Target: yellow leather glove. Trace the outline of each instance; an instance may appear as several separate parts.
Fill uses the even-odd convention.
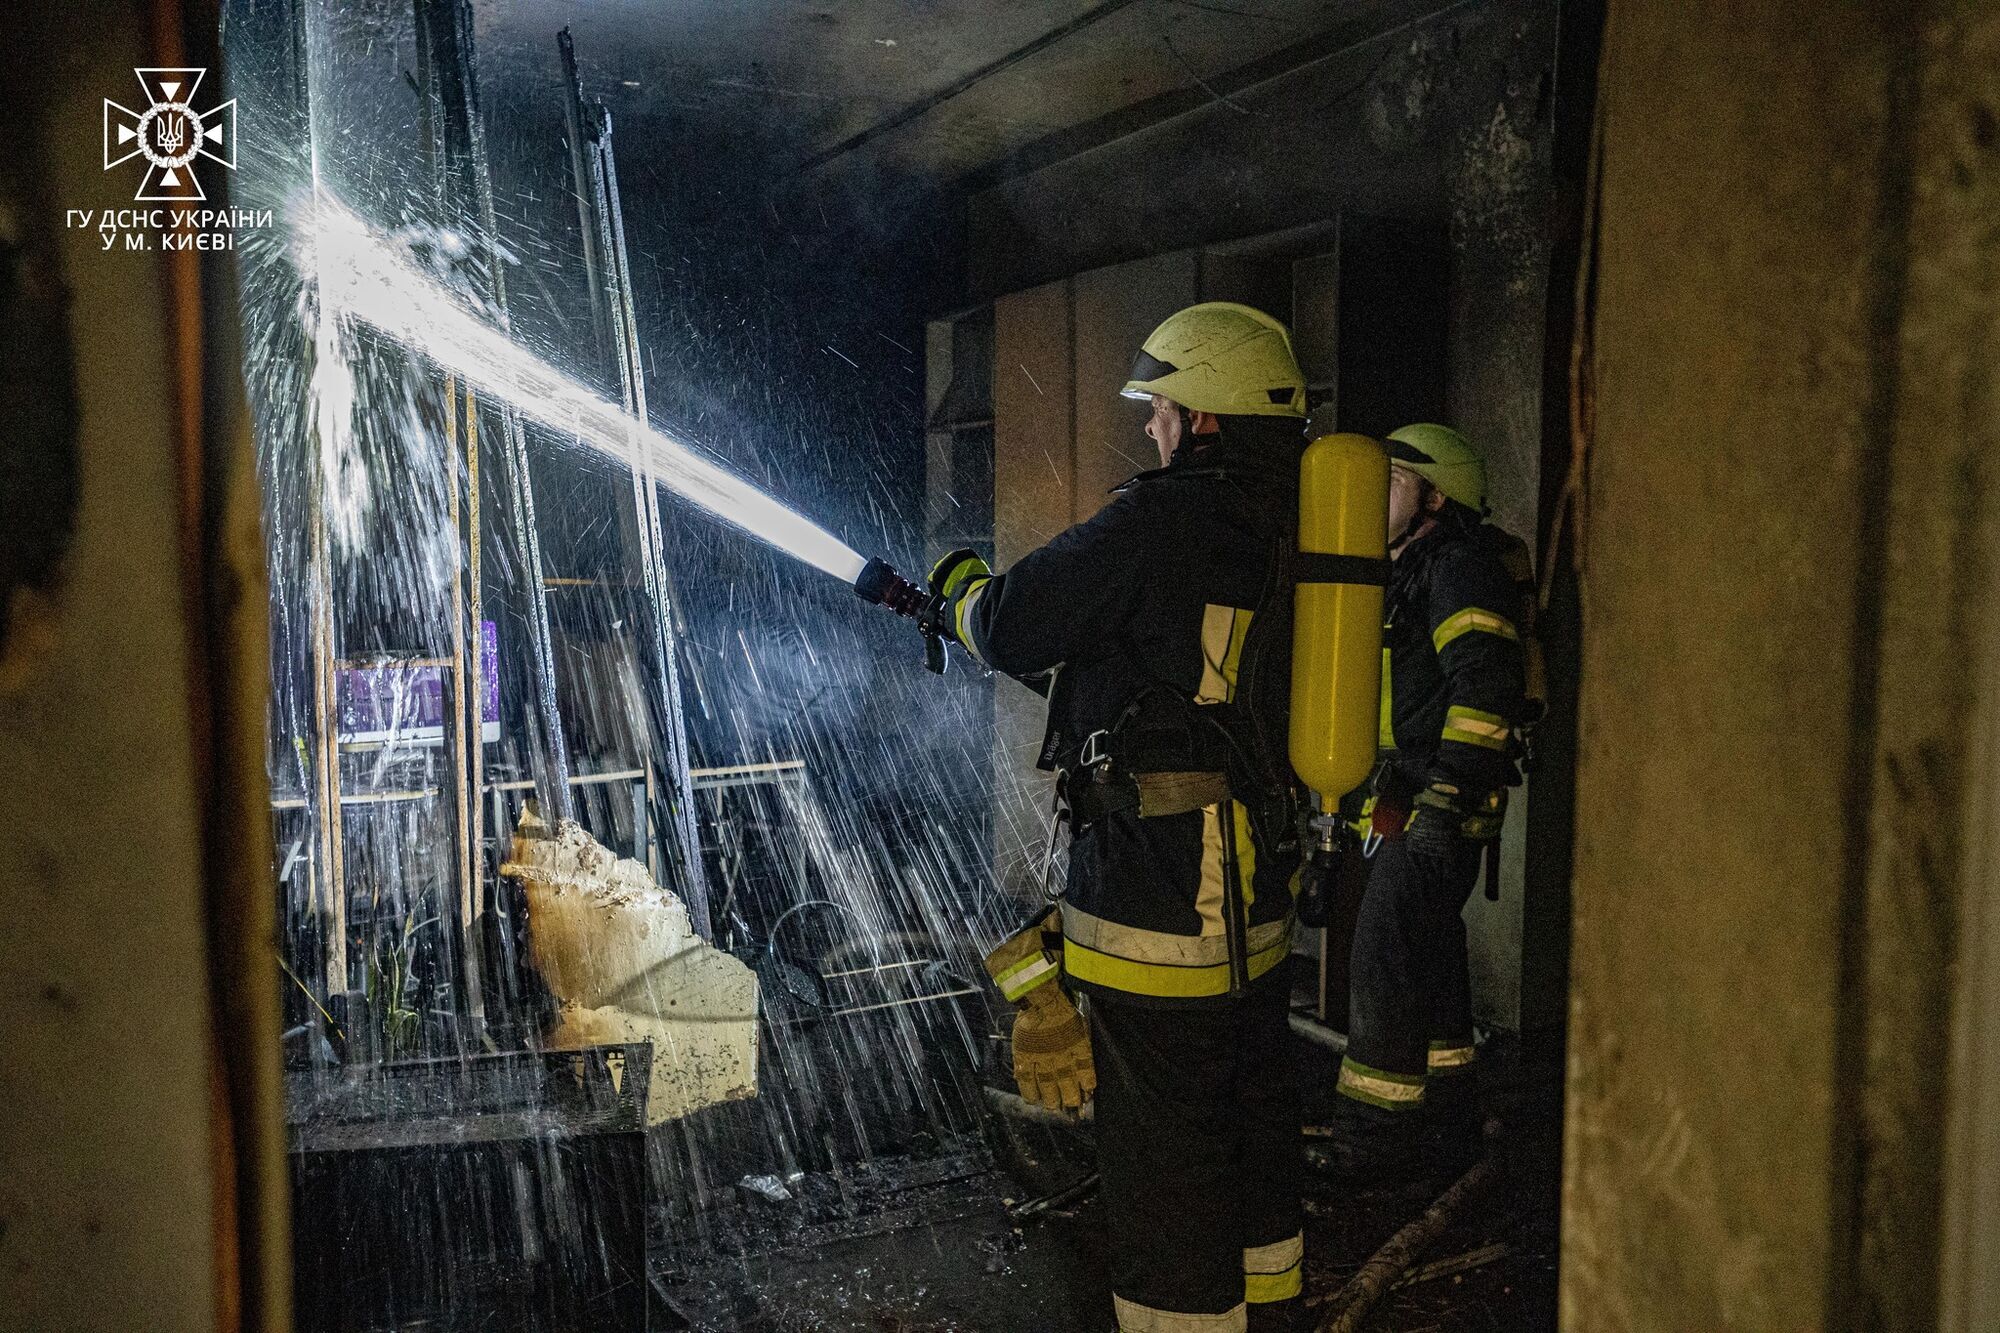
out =
[[[993,572],[987,561],[970,548],[962,548],[948,553],[938,561],[931,571],[928,580],[930,588],[948,601],[954,601],[967,590],[972,582],[991,577]]]
[[[992,579],[993,572],[987,561],[970,549],[960,549],[949,553],[938,561],[929,575],[928,583],[931,590],[943,599],[945,625],[951,636],[976,657],[978,652],[967,637],[961,616],[961,602]]]
[[[1093,1095],[1096,1083],[1087,1025],[1059,983],[1060,963],[1044,943],[1044,930],[1060,931],[1060,913],[1051,913],[1001,944],[985,960],[986,969],[1006,998],[1020,1006],[1012,1037],[1014,1078],[1024,1099],[1053,1110],[1077,1110]]]

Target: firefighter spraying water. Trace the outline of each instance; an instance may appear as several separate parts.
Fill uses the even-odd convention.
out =
[[[921,587],[877,559],[864,568],[855,592],[917,622],[931,670],[942,670],[947,642],[1047,696],[1049,717],[1039,763],[1052,771],[1070,850],[1061,896],[988,955],[986,970],[1018,1012],[1012,1034],[1014,1075],[1024,1098],[1061,1111],[1092,1102],[1119,1327],[1290,1331],[1301,1319],[1300,1108],[1286,1068],[1295,881],[1308,802],[1331,840],[1339,797],[1364,782],[1375,759],[1389,462],[1374,440],[1347,434],[1305,444],[1304,384],[1283,325],[1252,307],[1211,301],[1174,314],[1144,342],[1122,394],[1148,403],[1161,466],[1129,480],[1100,512],[999,572],[969,549],[945,554]]]

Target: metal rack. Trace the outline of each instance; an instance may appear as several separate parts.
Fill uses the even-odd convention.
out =
[[[651,738],[645,754],[645,800],[654,820],[678,847],[682,876],[678,886],[697,934],[712,935],[697,821],[688,737],[682,703],[670,578],[664,561],[659,486],[645,451],[635,454],[632,478],[633,508],[626,530],[633,558],[642,570],[646,609],[643,649],[656,688],[648,692]],[[584,98],[573,42],[567,27],[556,38],[565,76],[565,120],[597,349],[601,363],[614,367],[625,409],[640,424],[648,419],[642,360],[608,109]]]

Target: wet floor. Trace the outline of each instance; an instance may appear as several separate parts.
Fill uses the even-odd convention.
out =
[[[1006,1120],[982,1148],[923,1162],[885,1163],[844,1183],[847,1206],[814,1211],[810,1181],[793,1182],[799,1195],[782,1206],[746,1190],[743,1252],[706,1263],[662,1258],[655,1266],[656,1328],[725,1333],[1107,1333],[1111,1327],[1098,1207],[1091,1197],[1020,1224],[1009,1221],[1008,1204],[1061,1190],[1089,1173],[1086,1133]],[[1499,1119],[1501,1179],[1418,1257],[1411,1283],[1387,1294],[1364,1327],[1384,1333],[1529,1333],[1555,1327],[1555,1244],[1559,1171],[1561,1053],[1553,1041],[1489,1041],[1484,1052],[1488,1105]],[[1356,1195],[1316,1180],[1306,1182],[1308,1297],[1326,1300],[1391,1235],[1424,1210],[1450,1179]],[[1311,1119],[1329,1108],[1336,1061],[1324,1048],[1298,1043]]]

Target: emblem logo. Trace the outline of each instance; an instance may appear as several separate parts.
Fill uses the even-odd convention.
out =
[[[139,112],[104,98],[103,123],[104,168],[108,171],[139,156],[149,164],[134,197],[139,202],[180,202],[206,199],[194,168],[197,158],[207,158],[232,171],[236,165],[236,99],[232,99],[201,113],[194,109],[195,96],[206,69],[140,68],[134,70],[149,103]]]

